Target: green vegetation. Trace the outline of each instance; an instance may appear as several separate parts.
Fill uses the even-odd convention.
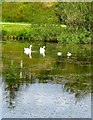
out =
[[[44,41],[55,42],[70,43],[84,43],[82,44],[87,43],[91,43],[91,32],[86,30],[85,28],[84,28],[77,30],[75,28],[71,27],[62,27],[61,25],[55,24],[57,25],[53,24],[50,25],[46,24],[41,25],[35,24],[34,25],[28,26],[12,25],[3,25],[2,31],[2,35],[5,36],[15,36],[21,40],[23,39],[21,38],[23,38],[28,41]],[[10,39],[5,39],[7,40],[11,39],[9,38]]]
[[[54,12],[55,6],[54,8],[55,4],[54,3],[50,3],[36,2],[28,3],[30,2],[20,2],[22,3],[16,2],[3,2],[2,5],[2,21],[9,22],[27,22],[32,24],[35,23],[33,24],[49,23],[56,23],[57,20],[55,19],[57,19],[55,15],[55,10]]]
[[[15,36],[21,40],[22,40],[23,37],[28,40],[30,41],[34,40],[33,41],[39,40],[40,41],[49,41],[67,43],[83,43],[81,44],[87,43],[91,43],[91,35],[92,37],[91,30],[91,26],[93,23],[93,19],[91,10],[92,6],[92,3],[75,3],[71,2],[67,3],[62,2],[58,3],[57,2],[53,3],[41,3],[43,2],[31,3],[24,2],[20,3],[10,3],[12,2],[6,3],[4,2],[2,5],[2,21],[9,22],[24,22],[31,23],[31,26],[26,26],[8,25],[4,25],[3,29],[2,27],[2,32],[3,36]],[[9,9],[10,7],[11,9],[11,10]]]
[[[65,3],[58,3],[56,6],[56,14],[60,23],[67,24],[74,26],[78,26],[76,27],[81,28],[83,27],[87,29],[88,30],[92,29],[91,28],[91,24],[93,23],[92,20],[93,20],[92,13],[92,5],[93,7],[92,3],[79,3],[81,2],[76,3],[72,2],[72,3],[67,2],[69,3],[63,2]]]

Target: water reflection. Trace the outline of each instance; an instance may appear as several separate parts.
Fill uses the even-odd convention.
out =
[[[65,93],[68,96],[64,96],[69,102],[69,98],[71,94],[74,103],[76,103],[72,105],[78,104],[78,100],[85,96],[89,93],[91,92],[91,47],[88,45],[80,47],[79,45],[71,47],[68,44],[67,46],[55,44],[46,44],[46,52],[46,57],[42,58],[39,52],[39,47],[40,49],[41,44],[32,43],[33,47],[34,48],[32,49],[37,51],[32,51],[31,54],[30,59],[23,53],[23,49],[25,45],[24,43],[15,43],[17,44],[11,43],[6,43],[8,44],[3,44],[3,77],[4,85],[3,94],[4,94],[3,98],[5,102],[4,108],[4,110],[8,109],[5,106],[9,106],[7,107],[11,109],[16,109],[16,107],[20,106],[19,103],[21,103],[22,99],[22,91],[28,95],[30,91],[27,90],[27,94],[25,89],[29,89],[28,88],[32,90],[33,94],[31,93],[32,96],[29,96],[33,103],[28,103],[32,105],[33,104],[34,104],[32,97],[36,94],[35,87],[37,91],[41,90],[41,84],[46,87],[43,87],[43,91],[46,93],[49,88],[52,92],[51,91],[51,95],[58,90],[58,95],[59,93],[59,89],[61,90],[60,95],[60,96]],[[72,54],[68,60],[67,56],[67,51],[69,51],[69,48]],[[57,51],[58,51],[62,52],[62,56],[57,56]],[[52,91],[53,87],[55,87],[55,85],[58,86],[54,91]],[[56,93],[55,100],[56,98],[58,103],[58,97]],[[39,93],[37,93],[43,96],[42,91]],[[49,97],[48,93],[45,98]],[[61,104],[60,98],[59,101],[60,105]],[[35,104],[39,104],[37,102],[37,100]],[[58,106],[59,106],[59,104],[54,104]],[[59,107],[60,108],[59,112],[60,111],[62,107]],[[70,101],[68,104],[71,105]],[[37,107],[34,106],[35,110]],[[36,116],[38,117],[39,112]],[[50,104],[51,107],[51,103],[47,103]],[[52,114],[56,116],[54,113]],[[41,54],[44,56],[45,56],[45,55]],[[41,98],[38,99],[41,100]],[[75,107],[71,108],[74,109],[74,108]],[[41,110],[41,109],[42,108],[38,109]],[[33,115],[32,115],[32,116],[36,117]],[[32,56],[33,53],[33,58]],[[44,53],[45,54],[45,50]]]
[[[20,64],[20,69],[21,67],[20,74],[20,80],[23,76],[22,70],[23,66],[23,61],[21,59]]]
[[[2,88],[3,84],[2,86],[2,80],[0,76],[0,119],[2,119],[2,96],[1,98],[2,94]]]
[[[25,86],[27,85],[21,85],[23,86],[19,88],[21,89],[18,93],[15,100],[16,101],[12,100],[12,103],[11,108],[13,109],[8,110],[6,109],[7,105],[6,103],[6,107],[4,106],[3,105],[3,110],[4,114],[2,115],[5,117],[14,118],[18,118],[22,117],[27,118],[46,118],[53,117],[58,118],[62,117],[60,118],[90,118],[91,116],[91,105],[90,98],[91,100],[90,94],[87,95],[77,102],[77,101],[74,96],[74,94],[69,94],[68,92],[64,91],[62,91],[62,85],[56,84],[49,84],[51,83],[43,84],[36,84],[36,83],[31,85]],[[16,108],[14,108],[14,107],[16,103]],[[4,112],[5,110],[7,112]]]

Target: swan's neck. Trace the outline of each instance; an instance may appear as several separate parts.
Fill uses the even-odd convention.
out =
[[[30,51],[32,47],[30,44]]]
[[[45,49],[45,46],[43,46],[43,49]]]

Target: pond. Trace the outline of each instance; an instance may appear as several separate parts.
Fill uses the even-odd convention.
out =
[[[91,45],[82,45],[76,44],[78,45],[71,44],[51,43],[45,42],[47,43],[39,42],[29,42],[31,43],[23,42],[6,42],[2,43],[2,67],[3,65],[2,73],[2,80],[3,84],[2,95],[3,99],[2,106],[2,117],[5,118],[91,118],[91,60],[92,62],[91,53]],[[31,44],[32,46],[32,53],[28,55],[24,53],[24,48],[28,48]],[[40,54],[39,48],[43,46],[45,46],[45,52],[44,54]],[[71,56],[67,58],[67,54],[68,50],[71,54]],[[59,52],[63,53],[59,56],[56,54]]]

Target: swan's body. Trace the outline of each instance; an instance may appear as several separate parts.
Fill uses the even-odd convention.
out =
[[[24,48],[24,53],[28,55],[29,54],[31,54],[31,50],[32,46],[31,44],[29,48]]]
[[[71,55],[72,55],[69,51],[67,54],[68,59]]]
[[[45,46],[41,47],[40,48],[40,54],[44,56],[45,56]]]
[[[58,52],[57,55],[60,56],[63,54],[60,52]]]
[[[40,54],[44,53],[45,51],[45,46],[41,47],[40,48]]]

